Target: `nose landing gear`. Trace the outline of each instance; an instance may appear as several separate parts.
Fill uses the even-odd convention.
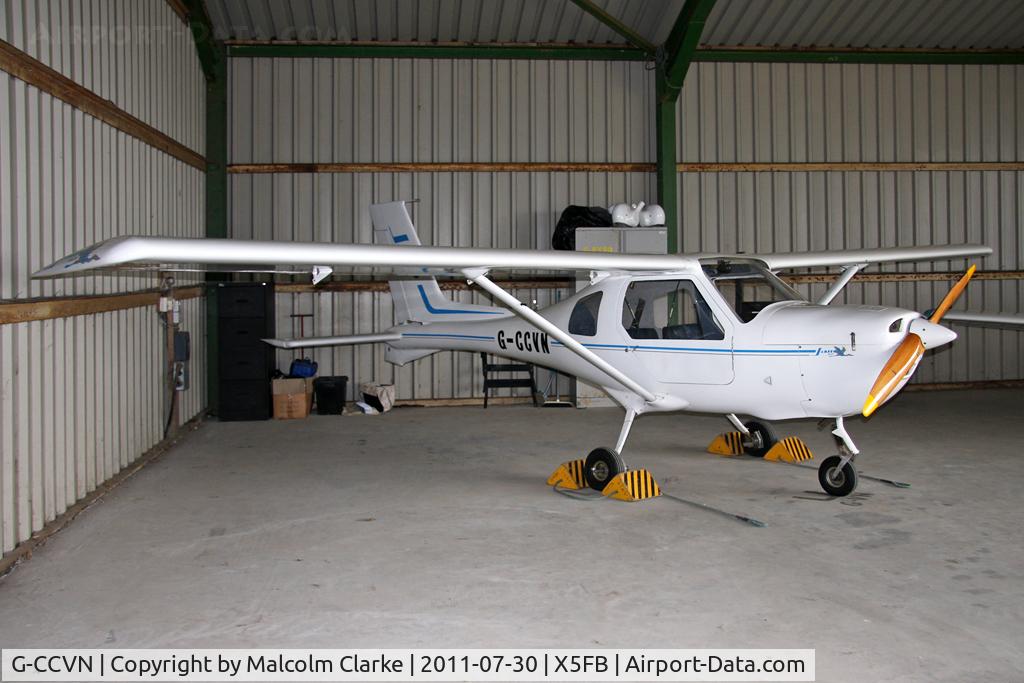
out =
[[[846,496],[854,492],[858,484],[858,476],[852,461],[859,452],[846,430],[842,416],[838,416],[835,422],[835,428],[832,432],[838,446],[839,454],[826,458],[819,467],[818,475],[819,483],[827,494],[838,497]]]

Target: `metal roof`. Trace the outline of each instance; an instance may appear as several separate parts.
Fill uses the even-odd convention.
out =
[[[284,41],[320,41],[528,43],[624,44],[627,40],[568,0],[205,0],[219,37],[231,40]],[[707,21],[701,43],[710,47],[729,46],[795,48],[837,48],[1024,49],[1024,1],[1013,0],[718,0]],[[684,0],[595,0],[593,2],[655,44],[663,44]]]
[[[710,46],[735,46],[861,48],[999,49],[1024,47],[1024,2],[1018,0],[826,0],[719,0],[708,19],[701,42]]]
[[[415,42],[536,43],[582,43],[591,44],[626,43],[625,39],[568,0],[205,0],[219,38],[238,40]],[[598,4],[642,35],[659,43],[664,41],[684,0],[596,0]]]

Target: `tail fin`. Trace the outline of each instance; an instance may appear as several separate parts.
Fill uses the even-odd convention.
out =
[[[405,279],[388,281],[394,301],[396,319],[400,322],[452,322],[485,319],[490,316],[509,315],[505,308],[456,303],[443,295],[434,277],[417,277]],[[404,201],[370,205],[370,213],[374,228],[374,243],[415,247],[421,245]]]

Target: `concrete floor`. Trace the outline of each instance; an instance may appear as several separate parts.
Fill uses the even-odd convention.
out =
[[[862,472],[912,482],[905,491],[866,480],[850,499],[821,499],[814,472],[747,459],[722,459],[702,452],[708,441],[727,426],[724,419],[654,415],[639,419],[626,452],[630,464],[649,466],[667,491],[766,521],[763,529],[665,499],[638,504],[575,501],[550,491],[543,481],[559,462],[615,440],[621,415],[616,410],[506,408],[400,409],[380,417],[317,417],[295,422],[210,423],[76,520],[0,584],[0,644],[4,647],[815,647],[820,681],[1020,681],[1024,667],[1024,518],[1019,423],[1024,391],[905,394],[870,421],[852,420],[849,428],[863,451]],[[831,441],[808,421],[779,426],[827,455]]]

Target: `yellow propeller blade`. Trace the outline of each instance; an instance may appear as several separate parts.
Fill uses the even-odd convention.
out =
[[[871,389],[862,409],[862,414],[867,417],[888,400],[906,378],[914,371],[926,348],[918,334],[908,333],[883,368]],[[950,290],[930,317],[929,322],[938,323],[960,296],[975,272],[976,266],[972,265],[965,274]]]
[[[976,270],[976,265],[971,265],[965,274],[950,290],[939,305],[934,311],[929,321],[933,323],[938,323],[942,318],[955,303],[966,287]]]
[[[904,339],[890,358],[876,380],[863,406],[862,413],[865,417],[869,416],[893,394],[904,378],[914,370],[925,349],[920,337],[910,332]]]

